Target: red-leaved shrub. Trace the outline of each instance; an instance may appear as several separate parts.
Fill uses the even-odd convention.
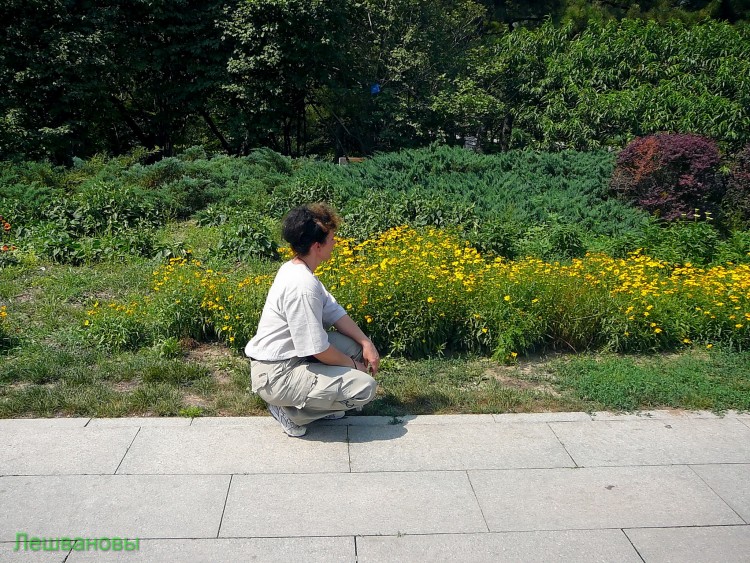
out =
[[[734,228],[743,229],[750,227],[750,143],[736,156],[728,177],[727,188],[722,205],[723,214],[727,223]]]
[[[639,207],[667,221],[671,221],[684,216],[692,218],[697,208],[701,214],[707,211],[715,213],[723,194],[723,182],[719,171],[720,155],[717,144],[712,139],[692,134],[659,133],[635,139],[619,153],[611,182],[613,190]]]

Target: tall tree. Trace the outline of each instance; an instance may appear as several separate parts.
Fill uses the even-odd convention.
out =
[[[269,145],[285,154],[303,154],[305,150],[308,108],[317,90],[339,82],[346,59],[346,26],[351,5],[345,0],[248,0],[238,4],[231,12],[224,26],[225,32],[232,40],[234,49],[228,65],[230,79],[225,87],[234,97],[238,113],[232,128],[232,137],[240,152],[246,152],[257,145]]]
[[[350,29],[346,81],[336,89],[321,93],[327,108],[338,108],[338,114],[332,116],[338,126],[336,140],[339,148],[364,153],[426,143],[443,138],[441,118],[430,105],[430,98],[442,89],[444,82],[457,75],[463,67],[466,52],[479,36],[485,8],[472,0],[435,0],[431,2],[416,0],[362,0],[357,3]]]
[[[71,0],[6,0],[0,9],[0,17],[6,24],[0,42],[0,77],[6,89],[0,100],[0,156],[7,158],[16,154],[65,161],[74,156],[86,156],[98,151],[125,152],[135,145],[162,149],[162,154],[171,154],[176,143],[183,142],[185,127],[191,120],[204,122],[220,133],[210,115],[221,94],[220,84],[224,83],[228,53],[222,51],[221,32],[217,25],[226,1],[170,0],[126,0],[116,3],[94,0],[80,2]]]

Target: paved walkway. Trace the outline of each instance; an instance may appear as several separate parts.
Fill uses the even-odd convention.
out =
[[[638,415],[572,413],[403,417],[399,419],[355,416],[311,426],[305,438],[288,438],[272,418],[153,418],[0,420],[0,561],[124,561],[128,562],[357,561],[589,561],[638,562],[750,561],[750,415],[654,412]],[[52,538],[139,538],[138,551],[102,551],[109,543],[88,543],[89,550],[30,551],[42,544],[30,542],[14,552],[17,533],[48,540],[47,547],[62,546]]]

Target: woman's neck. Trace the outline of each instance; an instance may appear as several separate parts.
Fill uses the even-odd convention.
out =
[[[316,262],[314,258],[308,255],[304,257],[297,255],[292,260],[294,263],[303,264],[307,267],[310,272],[314,274],[316,269],[320,262]]]

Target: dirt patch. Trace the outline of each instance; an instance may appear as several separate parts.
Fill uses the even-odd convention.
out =
[[[551,353],[543,355],[532,355],[522,359],[515,365],[504,365],[493,362],[489,362],[484,366],[483,377],[492,378],[509,388],[527,391],[534,391],[547,394],[556,397],[562,396],[553,386],[554,378],[549,366],[552,361],[564,355],[560,353]]]
[[[234,358],[233,352],[221,344],[215,343],[199,343],[191,339],[184,339],[180,343],[187,352],[186,356],[188,360],[200,363],[207,364],[217,363],[217,361],[225,360]]]
[[[194,406],[203,408],[207,408],[210,404],[210,401],[205,398],[195,394],[189,393],[185,393],[183,398],[186,405],[189,406]]]
[[[112,389],[120,393],[129,393],[135,390],[141,383],[134,381],[122,381],[120,382],[116,382],[111,384]]]
[[[180,343],[183,350],[186,350],[186,358],[190,361],[198,363],[207,368],[216,382],[222,386],[231,384],[232,365],[240,359],[229,349],[222,345],[217,343],[200,343],[191,339],[183,339]]]
[[[40,296],[42,292],[40,288],[31,288],[19,294],[12,298],[12,302],[13,301],[20,303],[25,303],[30,302],[36,300]]]

